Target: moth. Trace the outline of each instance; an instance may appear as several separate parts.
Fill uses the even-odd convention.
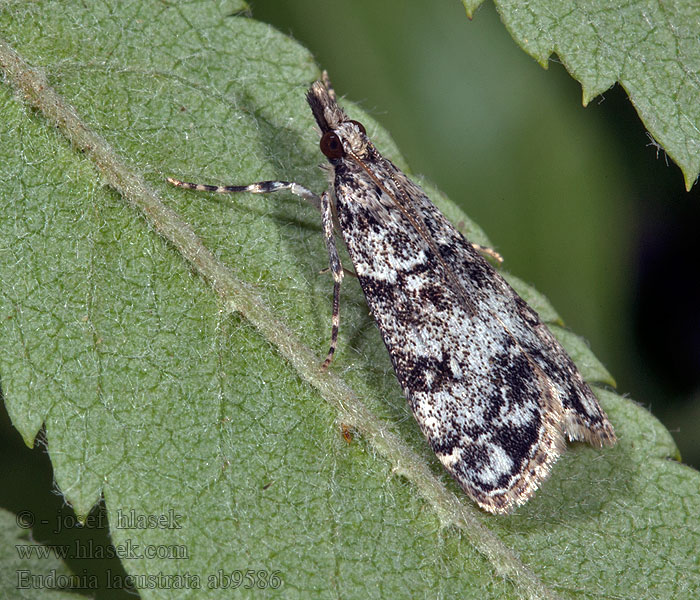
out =
[[[320,197],[296,182],[268,181],[247,185],[212,186],[167,179],[174,186],[201,191],[267,193],[288,190],[319,207],[334,285],[331,345],[323,367],[328,367],[336,349],[339,323],[339,292],[344,273],[335,243],[335,228],[339,229],[358,279],[392,361],[395,373],[419,426],[438,458],[470,498],[486,511],[505,514],[528,500],[548,475],[554,462],[565,449],[565,440],[584,441],[599,447],[615,445],[616,438],[612,425],[574,363],[538,316],[482,256],[483,249],[467,241],[433,204],[420,187],[377,151],[360,122],[350,119],[338,103],[326,74],[309,89],[306,97],[321,134],[320,149],[329,162],[330,186]]]

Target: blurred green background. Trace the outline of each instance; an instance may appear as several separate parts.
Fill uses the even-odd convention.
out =
[[[479,223],[505,258],[505,267],[548,296],[570,329],[585,337],[618,382],[618,391],[649,408],[672,431],[686,463],[700,466],[700,401],[700,292],[695,281],[698,261],[697,223],[700,217],[698,188],[686,194],[681,171],[652,145],[624,91],[618,85],[583,108],[581,86],[571,78],[554,55],[546,71],[520,49],[507,32],[491,2],[483,5],[470,22],[459,0],[437,2],[352,0],[259,0],[251,3],[252,15],[293,36],[313,52],[320,66],[328,70],[338,94],[361,104],[390,131],[414,172],[427,176]]]

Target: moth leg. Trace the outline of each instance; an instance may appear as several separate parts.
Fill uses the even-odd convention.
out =
[[[331,344],[327,355],[321,367],[322,370],[326,370],[332,361],[337,345],[339,326],[339,304],[340,286],[344,275],[344,271],[338,254],[334,236],[333,217],[329,194],[326,190],[321,197],[321,203],[322,223],[324,238],[329,257],[329,265],[333,275],[334,283],[332,318]]]
[[[493,249],[489,247],[474,243],[471,243],[472,247],[478,252],[491,258],[500,264],[504,263],[503,262],[503,258],[498,252]]]
[[[308,201],[320,210],[321,206],[321,200],[318,195],[298,183],[282,181],[265,181],[254,183],[247,185],[238,185],[218,186],[186,182],[168,177],[167,181],[174,186],[186,189],[219,193],[238,193],[243,192],[260,194],[264,194],[287,190],[293,194]]]
[[[345,275],[357,278],[357,274],[354,272],[350,270],[343,267],[344,276]],[[323,274],[331,272],[331,268],[324,268],[318,273]]]
[[[320,197],[303,186],[294,182],[278,181],[265,181],[244,185],[237,185],[219,186],[187,182],[168,177],[167,181],[174,186],[186,189],[219,193],[239,193],[243,192],[263,194],[286,190],[297,196],[309,201],[321,211],[324,238],[329,257],[330,270],[333,272],[334,286],[331,343],[328,353],[321,367],[323,371],[330,365],[337,346],[339,323],[339,301],[340,285],[344,272],[337,250],[335,242],[332,210],[328,191]]]

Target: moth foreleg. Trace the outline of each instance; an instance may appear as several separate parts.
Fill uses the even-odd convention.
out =
[[[331,344],[327,355],[321,367],[322,370],[327,369],[333,358],[337,345],[339,326],[339,302],[340,286],[344,275],[344,271],[336,247],[334,234],[333,217],[329,193],[326,190],[321,197],[321,207],[323,234],[329,257],[329,263],[330,269],[333,275],[334,283],[333,308],[332,319]]]
[[[357,278],[357,274],[354,272],[344,267],[343,268],[344,275]],[[330,273],[331,269],[328,267],[323,269],[318,273],[323,274]]]
[[[303,186],[294,182],[278,181],[265,181],[244,185],[235,185],[219,186],[187,182],[168,177],[167,181],[174,186],[186,189],[219,193],[252,193],[263,194],[286,190],[297,196],[309,201],[321,211],[324,238],[329,257],[329,264],[334,280],[334,288],[332,322],[331,341],[328,353],[321,367],[322,371],[327,369],[331,362],[337,346],[339,326],[339,302],[340,286],[344,273],[335,242],[333,216],[329,195],[327,191],[320,197]]]

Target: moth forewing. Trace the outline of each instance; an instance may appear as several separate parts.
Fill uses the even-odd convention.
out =
[[[322,83],[314,83],[307,97],[322,134],[321,148],[331,164],[335,205],[340,231],[370,308],[392,360],[395,372],[419,425],[440,460],[468,494],[486,510],[505,513],[527,500],[549,473],[551,466],[564,449],[564,438],[587,441],[595,445],[612,445],[615,441],[614,429],[570,358],[536,314],[440,212],[420,188],[387,159],[381,156],[356,122],[349,120]]]
[[[322,368],[329,366],[336,347],[339,319],[339,291],[344,272],[334,244],[334,222],[338,226],[370,308],[391,358],[394,370],[420,428],[442,463],[471,498],[487,511],[504,514],[527,500],[547,477],[555,460],[564,450],[566,440],[583,440],[599,447],[616,443],[613,427],[571,359],[535,313],[442,214],[415,183],[375,149],[361,123],[350,119],[339,106],[326,74],[308,90],[307,99],[321,132],[320,148],[330,163],[331,189],[320,197],[297,183],[270,181],[240,186],[209,186],[168,179],[175,186],[205,191],[266,193],[287,190],[319,206],[334,284],[331,346]]]

